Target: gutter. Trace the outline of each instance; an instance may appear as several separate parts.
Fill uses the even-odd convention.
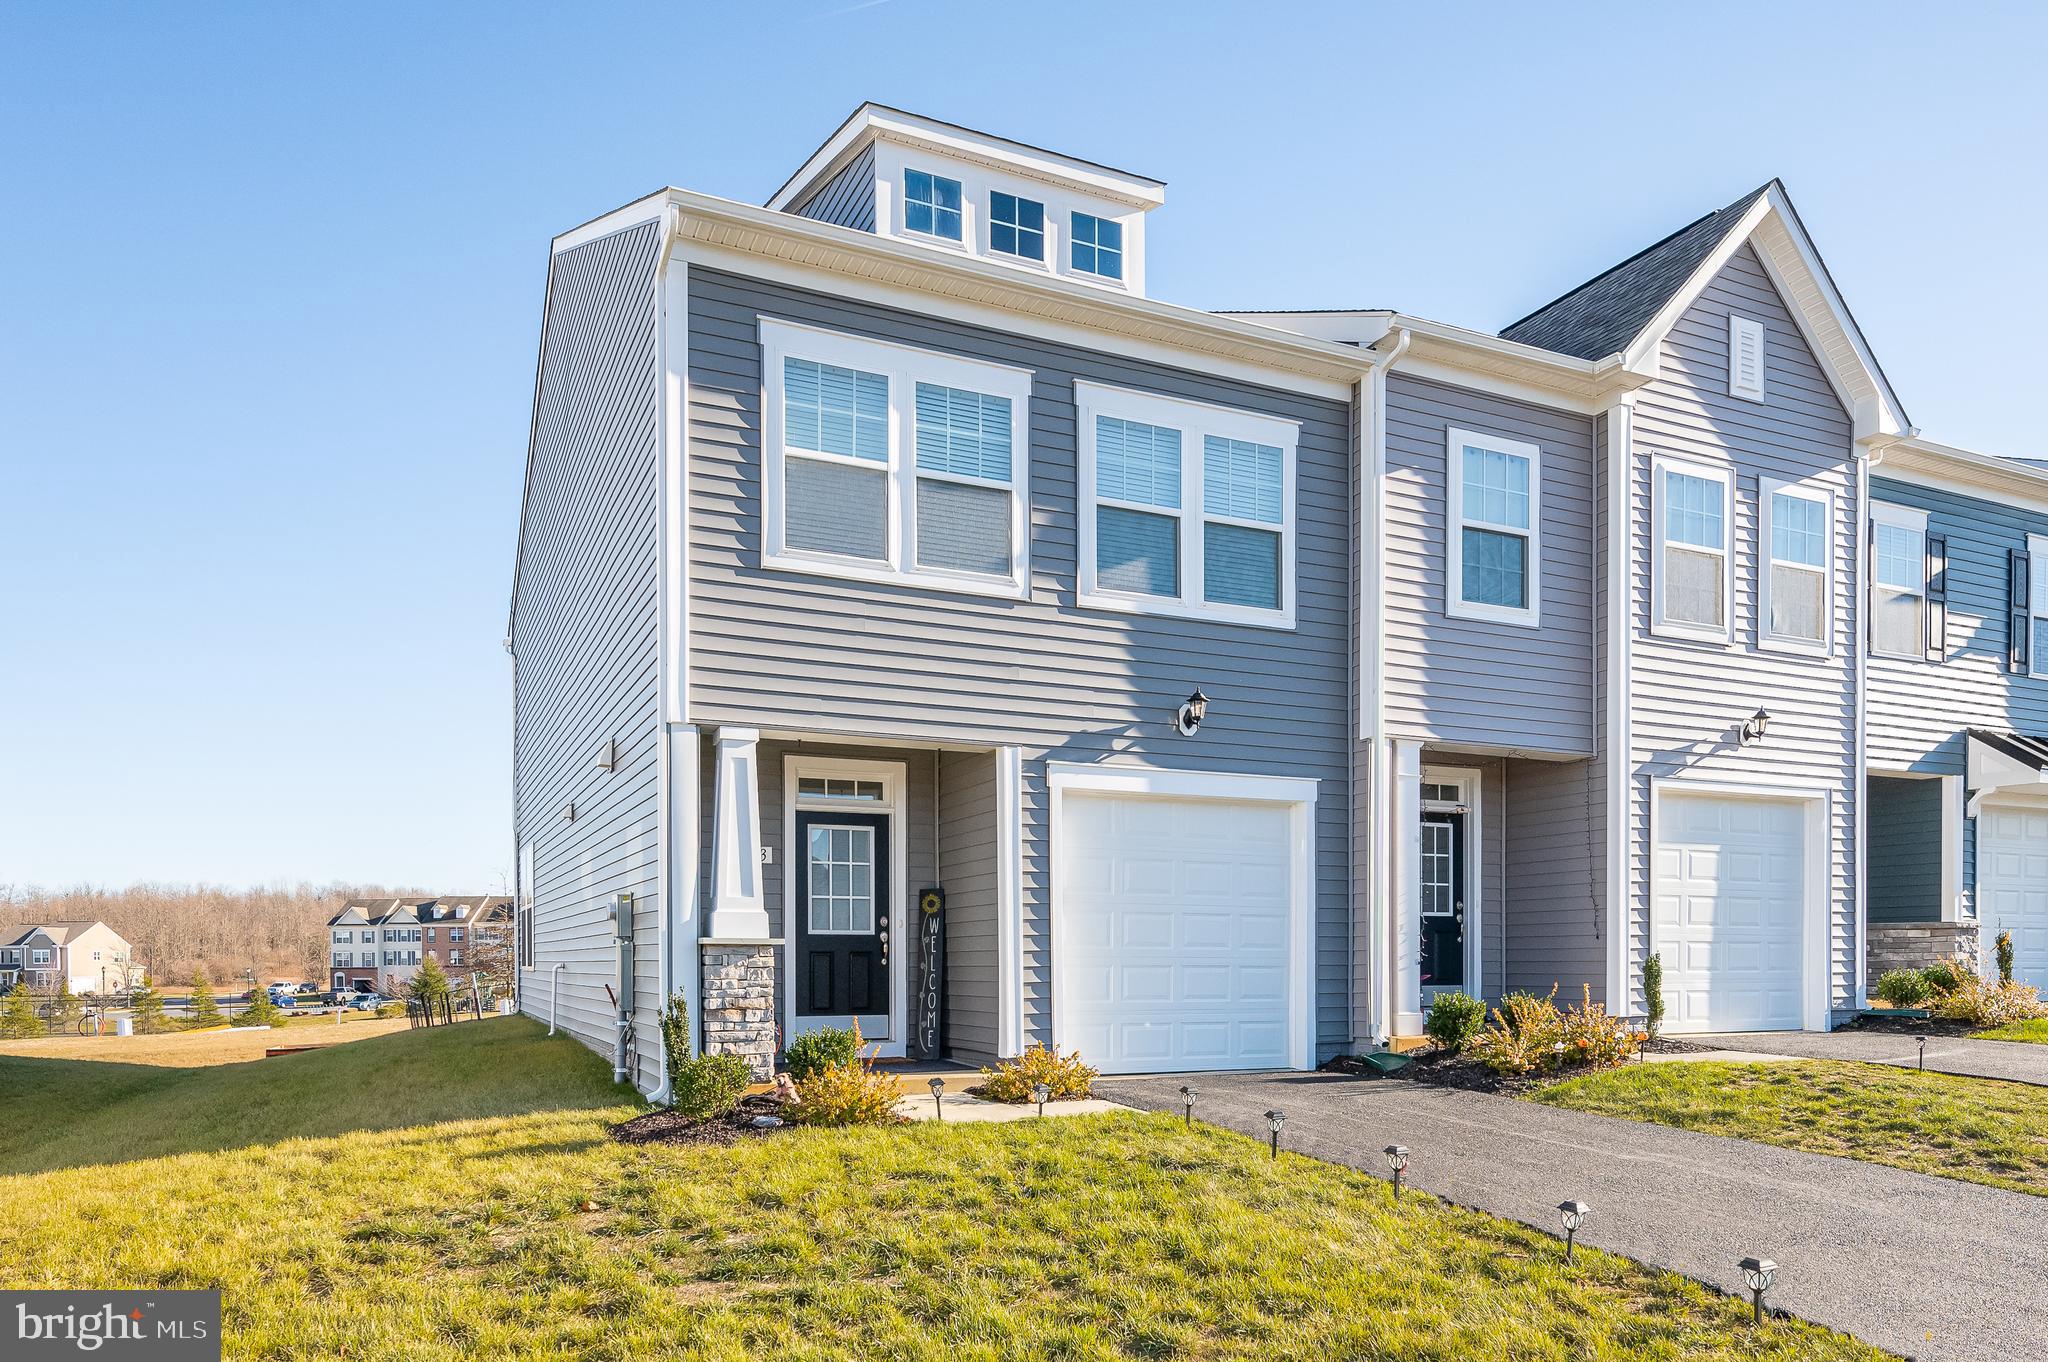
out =
[[[1391,957],[1388,926],[1392,892],[1391,761],[1385,721],[1384,677],[1385,629],[1384,599],[1386,508],[1386,383],[1388,371],[1410,350],[1413,332],[1403,326],[1395,329],[1391,349],[1366,351],[1372,360],[1363,385],[1369,407],[1365,435],[1369,450],[1367,513],[1372,539],[1367,580],[1361,581],[1360,664],[1361,686],[1360,737],[1368,742],[1368,844],[1370,848],[1368,991],[1369,1040],[1383,1044],[1392,1036]]]
[[[670,761],[671,745],[667,674],[670,668],[683,665],[683,639],[670,637],[671,627],[677,624],[667,565],[669,536],[681,528],[670,524],[669,508],[670,426],[668,370],[674,358],[668,354],[667,274],[680,231],[681,209],[671,202],[664,209],[662,229],[652,283],[657,356],[658,403],[657,514],[656,550],[658,562],[657,613],[657,703],[662,721],[658,726],[656,846],[657,881],[662,887],[658,902],[656,940],[660,989],[657,1016],[677,989],[672,946],[675,885],[669,882],[674,773]],[[650,1099],[665,1103],[671,1093],[666,1044],[658,1046],[658,1085]],[[622,1023],[629,1028],[633,1020],[627,1015]],[[687,476],[686,454],[682,472]]]

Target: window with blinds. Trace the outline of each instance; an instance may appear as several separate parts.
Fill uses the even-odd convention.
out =
[[[1456,617],[1532,626],[1540,623],[1540,450],[1531,443],[1453,428],[1447,431],[1446,479],[1448,510],[1446,613]]]
[[[1831,545],[1833,534],[1832,495],[1824,489],[1789,484],[1766,478],[1760,483],[1758,645],[1767,648],[1824,653],[1830,649]]]

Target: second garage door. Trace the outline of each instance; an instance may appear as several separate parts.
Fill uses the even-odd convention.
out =
[[[1075,793],[1068,794],[1062,807],[1055,928],[1057,1041],[1107,1072],[1279,1068],[1289,1064],[1290,952],[1294,874],[1290,812],[1285,806],[1145,795]]]
[[[1985,806],[1979,819],[1979,893],[1982,900],[1983,939],[1988,948],[2001,932],[2010,932],[2014,948],[2014,979],[2048,991],[2048,808],[2029,806]]]
[[[1663,958],[1668,1030],[1698,1032],[1797,1029],[1802,1026],[1805,898],[1805,808],[1799,801],[1667,793],[1660,800],[1658,840],[1654,855],[1652,948]]]

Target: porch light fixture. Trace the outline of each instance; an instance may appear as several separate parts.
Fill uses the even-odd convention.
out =
[[[1394,1197],[1398,1199],[1401,1193],[1404,1173],[1409,1164],[1409,1149],[1405,1146],[1394,1144],[1386,1147],[1383,1151],[1392,1172]]]
[[[1047,1084],[1041,1082],[1034,1085],[1033,1096],[1037,1109],[1037,1114],[1041,1118],[1044,1114],[1044,1106],[1051,1096],[1051,1090]]]
[[[1771,1259],[1745,1256],[1738,1265],[1753,1296],[1753,1322],[1760,1327],[1763,1319],[1763,1299],[1773,1283],[1778,1266]]]
[[[1742,747],[1761,743],[1765,737],[1772,717],[1766,709],[1760,708],[1742,724],[1739,737]]]
[[[1179,1090],[1184,1110],[1184,1128],[1191,1128],[1192,1115],[1198,1091],[1195,1087],[1188,1085],[1182,1085]]]
[[[1278,1142],[1286,1120],[1284,1111],[1276,1108],[1265,1112],[1265,1117],[1269,1125],[1271,1157],[1277,1159]]]
[[[1576,1232],[1582,1225],[1592,1209],[1584,1203],[1576,1200],[1568,1200],[1557,1206],[1566,1235],[1566,1245],[1565,1258],[1567,1263],[1572,1262]]]
[[[945,1085],[943,1078],[935,1076],[928,1081],[928,1087],[931,1093],[935,1109],[935,1119],[943,1121],[942,1095]]]
[[[1175,718],[1176,729],[1184,736],[1194,737],[1206,715],[1209,700],[1199,687],[1178,707]]]

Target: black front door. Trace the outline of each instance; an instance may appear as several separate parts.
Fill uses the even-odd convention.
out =
[[[1425,812],[1421,820],[1421,983],[1424,988],[1461,989],[1465,983],[1465,814],[1456,812]]]
[[[798,1016],[859,1019],[866,1039],[888,1039],[890,917],[889,815],[828,811],[803,811],[796,815],[797,853],[793,858],[790,903],[796,926]]]

